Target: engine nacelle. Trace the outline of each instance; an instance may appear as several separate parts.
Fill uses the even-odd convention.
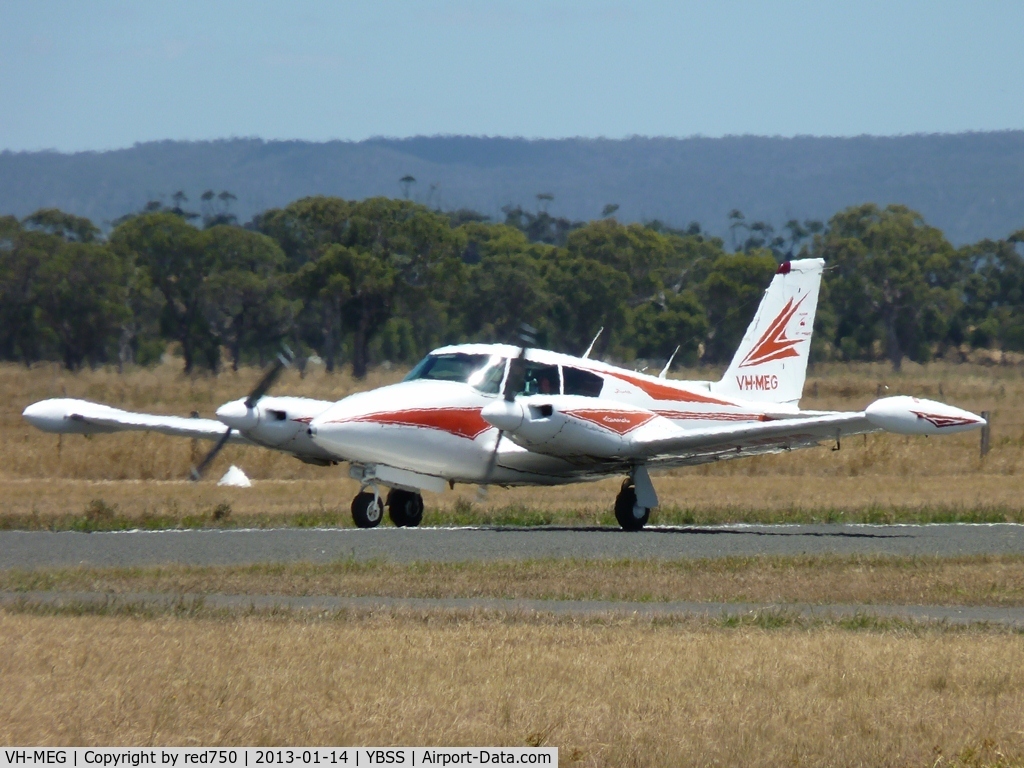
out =
[[[320,455],[323,451],[313,447],[308,430],[312,420],[329,408],[332,403],[304,398],[284,396],[264,396],[251,408],[246,407],[245,400],[241,399],[224,404],[216,412],[218,420],[259,444],[291,450],[301,455],[309,454]]]
[[[672,422],[648,410],[612,401],[566,395],[546,396],[519,397],[513,402],[498,400],[482,409],[481,415],[487,422],[503,431],[506,437],[528,450],[555,456],[584,456],[610,458],[633,454],[632,442],[638,438],[667,437],[680,431]]]
[[[878,400],[870,404],[865,410],[866,417],[871,424],[889,432],[908,435],[932,435],[956,433],[978,428],[986,424],[984,419],[968,411],[935,401],[907,396],[895,396]]]

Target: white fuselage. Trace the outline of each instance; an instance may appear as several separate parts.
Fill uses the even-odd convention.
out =
[[[312,420],[309,432],[314,443],[337,459],[365,466],[382,465],[462,483],[493,482],[499,484],[559,484],[604,476],[629,463],[616,458],[616,451],[589,451],[559,456],[558,442],[563,425],[553,424],[549,434],[542,431],[530,442],[502,439],[493,472],[486,474],[499,432],[480,412],[502,398],[497,380],[489,392],[464,381],[415,379],[346,397]],[[549,402],[577,403],[576,413],[593,433],[591,443],[615,441],[643,427],[635,414],[637,408],[669,420],[681,428],[696,429],[733,422],[755,422],[797,414],[795,408],[747,402],[714,394],[709,383],[665,380],[594,361],[541,350],[530,350],[525,359],[547,377],[545,392],[526,392],[516,400],[536,412]],[[501,366],[500,383],[508,373],[507,361],[519,354],[519,348],[503,345],[466,344],[442,348],[431,354],[482,356]],[[574,436],[573,445],[584,444]]]

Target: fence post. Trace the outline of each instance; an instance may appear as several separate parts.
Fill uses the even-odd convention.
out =
[[[980,455],[982,458],[990,451],[990,430],[991,426],[990,415],[990,411],[981,411],[982,418],[985,419],[985,425],[981,428],[980,447]]]

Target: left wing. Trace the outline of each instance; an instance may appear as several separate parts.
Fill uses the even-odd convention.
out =
[[[82,400],[66,398],[57,398],[34,403],[24,410],[23,417],[34,426],[44,431],[62,434],[90,434],[126,431],[152,431],[170,435],[203,439],[220,440],[229,428],[217,420],[136,413]],[[233,430],[228,442],[250,444],[249,440]]]

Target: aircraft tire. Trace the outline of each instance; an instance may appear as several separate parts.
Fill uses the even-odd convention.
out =
[[[372,528],[378,526],[383,518],[384,509],[383,504],[372,492],[361,492],[354,497],[351,506],[352,519],[358,528]]]
[[[416,527],[421,523],[424,509],[423,497],[418,493],[393,488],[388,495],[387,502],[389,516],[395,527]]]
[[[642,507],[637,504],[635,489],[631,481],[627,479],[624,483],[615,501],[615,516],[621,528],[626,531],[639,531],[645,526],[649,519],[651,509]],[[642,510],[642,514],[638,516],[636,512]]]

